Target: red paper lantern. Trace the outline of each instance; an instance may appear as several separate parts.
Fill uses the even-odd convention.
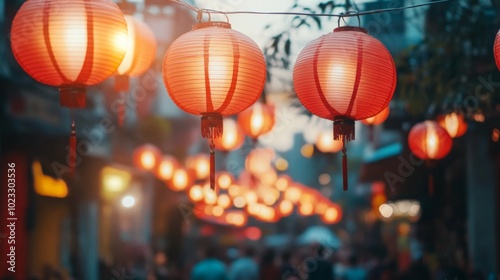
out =
[[[245,137],[241,128],[237,125],[236,121],[230,118],[224,118],[223,123],[224,131],[221,137],[214,139],[215,148],[219,150],[227,152],[238,149],[244,144]]]
[[[266,65],[263,54],[255,42],[245,35],[231,29],[231,24],[224,22],[201,22],[194,26],[193,30],[181,36],[172,43],[166,53],[163,65],[163,75],[165,84],[170,97],[178,107],[189,113],[202,116],[201,133],[203,137],[211,139],[211,174],[210,183],[211,187],[215,188],[214,167],[214,146],[213,139],[221,137],[223,132],[223,123],[222,116],[240,113],[257,101],[263,89],[266,75]]]
[[[389,52],[381,42],[368,35],[365,29],[359,27],[343,26],[309,43],[300,53],[294,66],[293,77],[294,88],[300,101],[309,111],[317,116],[334,121],[334,139],[342,139],[344,144],[354,138],[354,121],[374,116],[383,110],[389,103],[393,95],[396,85],[396,71],[394,62]],[[343,150],[344,190],[347,190],[347,173],[346,150],[344,146]]]
[[[457,138],[462,136],[466,133],[468,126],[464,119],[464,117],[460,114],[458,114],[454,112],[448,114],[439,116],[437,119],[438,124],[442,127],[446,129],[446,130],[452,138]]]
[[[450,152],[452,145],[452,139],[446,130],[440,126],[434,121],[426,121],[417,124],[411,129],[408,137],[408,141],[410,149],[417,157],[426,160],[437,160],[445,157]]]
[[[110,0],[97,0],[93,1],[75,0],[60,1],[54,0],[31,0],[25,2],[18,11],[12,23],[11,34],[11,47],[15,58],[19,64],[32,78],[41,83],[59,87],[60,105],[71,108],[86,108],[86,86],[98,84],[113,74],[124,57],[127,46],[127,26],[121,10]],[[71,127],[69,158],[70,173],[73,173],[76,163],[76,128],[73,120]]]
[[[238,123],[242,129],[245,134],[254,139],[256,139],[260,136],[265,134],[271,130],[274,126],[275,122],[275,110],[274,105],[260,104],[262,103],[258,102],[251,107],[242,112],[238,116]]]
[[[156,55],[156,40],[152,31],[146,24],[130,15],[125,15],[125,19],[127,23],[128,33],[128,47],[125,56],[116,71],[115,82],[115,91],[124,94],[129,91],[129,78],[137,77],[143,74],[150,67],[154,60]],[[123,99],[120,104],[118,120],[119,124],[122,125],[124,120],[125,112],[125,102]]]
[[[382,110],[381,112],[376,115],[372,117],[361,120],[363,124],[368,125],[379,125],[383,123],[388,117],[390,113],[390,109],[388,105],[387,107]]]
[[[95,0],[91,1],[77,0],[58,1],[54,0],[32,0],[24,2],[12,22],[11,37],[12,50],[16,59],[22,68],[32,77],[40,83],[59,87],[61,106],[76,108],[85,108],[85,86],[98,84],[114,73],[124,57],[127,47],[127,26],[123,15],[119,7],[110,0]]]

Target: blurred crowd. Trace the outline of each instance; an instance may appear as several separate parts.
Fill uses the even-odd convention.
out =
[[[262,248],[257,249],[251,246],[246,246],[239,248],[223,248],[215,246],[207,246],[197,254],[197,259],[186,263],[181,267],[169,263],[168,259],[162,251],[155,254],[154,264],[147,269],[142,269],[148,265],[135,266],[131,263],[119,272],[118,276],[123,278],[117,278],[117,271],[105,266],[101,267],[101,280],[115,279],[156,280],[316,280],[450,280],[492,280],[497,279],[469,271],[463,266],[444,260],[436,267],[429,265],[427,260],[423,257],[411,262],[407,268],[402,270],[397,261],[389,258],[382,252],[356,252],[352,250],[336,250],[325,247],[319,244],[312,244],[308,246],[284,249]]]

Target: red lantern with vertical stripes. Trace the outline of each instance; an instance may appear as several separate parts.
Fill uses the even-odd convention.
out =
[[[215,188],[214,173],[214,146],[213,139],[221,137],[223,130],[223,123],[222,116],[232,115],[243,111],[257,101],[263,89],[266,75],[266,68],[263,54],[255,42],[245,35],[232,29],[228,22],[201,22],[194,26],[193,30],[181,36],[172,43],[166,53],[163,65],[163,74],[165,85],[170,97],[177,106],[186,112],[197,115],[201,115],[201,133],[203,137],[210,139],[211,157],[211,176],[210,183],[211,187]]]
[[[123,14],[117,5],[110,0],[68,0],[64,1],[54,0],[31,0],[25,2],[18,11],[12,23],[11,36],[11,47],[16,60],[19,64],[32,78],[41,83],[59,87],[60,101],[61,106],[72,108],[84,108],[86,104],[86,86],[98,84],[114,73],[125,55],[127,44],[127,27]],[[76,124],[72,122],[71,129],[69,163],[71,174],[76,164]]]
[[[499,70],[500,70],[500,29],[496,35],[496,36],[494,44],[494,56],[496,64]]]
[[[451,113],[444,115],[438,116],[437,121],[440,126],[446,129],[446,130],[452,138],[457,138],[463,136],[466,132],[468,127],[467,123],[464,118],[461,114],[455,112],[451,112]]]
[[[354,121],[374,116],[383,110],[389,103],[393,95],[396,85],[396,71],[393,59],[389,52],[381,42],[367,34],[365,29],[359,27],[343,26],[309,43],[300,53],[295,64],[293,74],[293,81],[295,90],[299,99],[306,109],[317,116],[334,121],[334,138],[344,142],[343,159],[344,190],[347,190],[347,165],[345,143],[354,139]]]
[[[444,158],[450,151],[452,147],[452,139],[448,132],[434,121],[426,121],[417,124],[411,128],[408,138],[408,141],[410,149],[418,158],[425,160],[436,160]]]

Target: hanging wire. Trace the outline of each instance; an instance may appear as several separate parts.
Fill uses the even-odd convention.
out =
[[[280,15],[317,16],[340,17],[338,18],[357,16],[359,19],[359,16],[366,15],[388,12],[398,11],[437,4],[454,1],[458,0],[441,0],[401,7],[390,8],[361,11],[354,13],[351,10],[348,14],[347,12],[337,14],[329,13],[317,13],[295,12],[276,12],[254,11],[224,11],[209,9],[201,9],[186,3],[181,0],[171,0],[172,2],[180,4],[197,13],[201,12],[225,14],[226,18],[228,14],[242,14],[265,15]]]

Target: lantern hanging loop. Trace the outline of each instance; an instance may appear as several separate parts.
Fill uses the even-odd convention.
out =
[[[352,11],[340,12],[338,17],[338,27],[340,27],[340,20],[342,19],[345,24],[347,25],[349,24],[345,21],[345,17],[356,16],[358,20],[358,27],[361,27],[361,23],[359,13],[357,10]]]
[[[226,22],[229,23],[229,19],[226,13],[218,10],[208,9],[200,9],[198,10],[197,11],[197,19],[199,23],[203,22],[203,13],[206,13],[208,16],[208,22],[212,22],[211,13],[222,14],[226,18]]]

